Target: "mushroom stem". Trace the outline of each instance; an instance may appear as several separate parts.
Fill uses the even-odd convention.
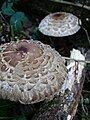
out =
[[[78,32],[81,27],[81,20],[74,15],[70,13],[62,12],[55,12],[57,13],[52,13],[48,15],[40,22],[39,26],[39,30],[42,34],[50,37],[51,36],[54,38],[46,41],[48,42],[46,43],[50,43],[50,45],[56,49],[61,55],[69,56],[70,54],[70,53],[67,46],[65,41],[65,37],[67,37],[71,35],[73,35],[77,32]],[[65,53],[60,52],[62,51]]]
[[[53,38],[50,37],[50,45],[56,49],[61,55],[69,56],[70,54],[70,50],[68,48],[66,41],[63,37],[61,38],[55,38],[57,37]]]

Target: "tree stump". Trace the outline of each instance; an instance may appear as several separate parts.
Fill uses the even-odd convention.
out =
[[[77,59],[75,60],[77,61],[71,60],[68,62],[67,63],[68,74],[66,79],[62,87],[62,90],[55,96],[54,97],[52,100],[46,100],[42,103],[40,107],[35,114],[32,119],[33,120],[72,120],[75,115],[80,98],[83,86],[83,85],[85,78],[85,63],[81,62],[78,62],[78,58],[80,60],[85,60],[85,57],[81,54],[79,50],[77,50],[73,49],[71,52],[71,56],[69,56],[73,59]]]

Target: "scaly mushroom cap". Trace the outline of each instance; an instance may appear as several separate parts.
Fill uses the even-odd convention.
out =
[[[62,12],[55,12],[57,13],[53,13],[48,15],[43,19],[39,25],[39,28],[40,32],[44,34],[45,35],[57,37],[62,37],[72,35],[76,33],[80,28],[81,20],[79,19],[75,16],[70,13]]]
[[[64,64],[64,62],[59,53],[53,49],[48,45],[44,45],[44,44],[38,41],[34,41],[23,40],[13,43],[7,43],[3,45],[0,46],[0,98],[12,100],[10,101],[18,101],[25,104],[30,104],[35,103],[54,96],[60,89],[65,79],[66,75],[66,68]]]

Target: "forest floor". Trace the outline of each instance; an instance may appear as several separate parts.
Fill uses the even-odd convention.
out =
[[[22,104],[0,99],[0,120],[30,120],[31,116],[36,112],[37,106],[31,105],[22,105]],[[55,45],[55,49],[62,55],[67,57],[68,56],[69,58],[70,52],[73,48],[79,49],[79,50],[85,55],[88,50],[90,49],[90,45],[88,39],[89,38],[90,40],[90,21],[85,21],[83,20],[83,24],[84,24],[89,34],[87,35],[83,29],[80,30],[77,34],[67,37],[64,38],[64,39],[66,43],[66,48],[62,50],[63,49],[59,47],[60,40],[58,43],[56,40]],[[82,93],[79,104],[76,115],[74,119],[75,120],[90,120],[90,64],[87,64],[86,69],[86,74],[85,81],[83,87]],[[25,27],[25,31],[23,31],[23,33],[25,36],[26,37],[20,36],[20,39],[27,37],[29,40],[29,35],[34,39],[39,40],[44,43],[45,43],[44,39],[45,41],[46,39],[46,43],[52,46],[50,41],[54,39],[51,37],[47,37],[41,34],[38,29],[38,25],[43,15],[39,11],[39,17],[38,19],[37,15],[33,15],[35,19],[31,19],[29,26],[27,25],[23,27]],[[90,51],[88,54],[88,59],[90,62]],[[59,7],[56,6],[57,10]],[[34,13],[30,14],[31,15]],[[85,12],[84,14],[86,15]],[[71,9],[70,7],[69,9]],[[84,23],[86,22],[86,24]],[[89,26],[88,25],[89,22]],[[68,48],[68,52],[67,50]],[[36,106],[36,110],[35,108]],[[54,40],[55,42],[55,39]],[[39,108],[39,105],[38,106]]]

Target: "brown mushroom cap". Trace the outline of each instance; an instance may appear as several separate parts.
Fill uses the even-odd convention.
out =
[[[48,15],[43,19],[39,25],[39,28],[40,32],[44,34],[45,35],[57,37],[62,37],[72,35],[76,33],[80,28],[81,20],[77,18],[77,17],[70,13],[62,12],[55,12],[57,13],[53,13]]]
[[[12,100],[10,101],[18,101],[25,104],[30,104],[35,103],[54,96],[60,89],[65,79],[67,73],[66,70],[63,59],[62,59],[60,54],[49,46],[50,45],[46,45],[38,41],[34,41],[23,40],[19,41],[15,42],[17,43],[7,43],[3,45],[0,46],[0,98]]]

